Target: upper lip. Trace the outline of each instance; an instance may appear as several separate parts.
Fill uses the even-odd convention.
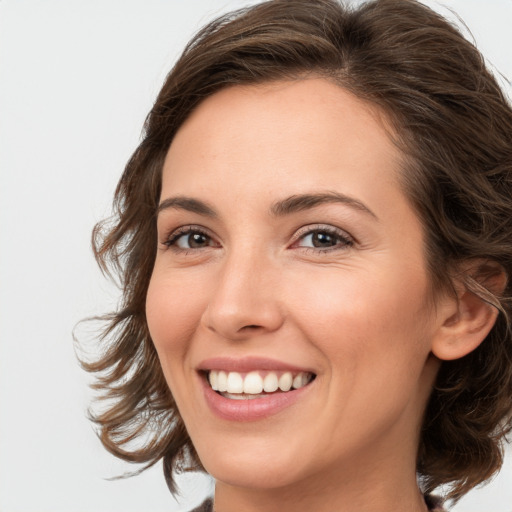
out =
[[[197,369],[201,371],[218,370],[238,372],[247,372],[259,370],[276,371],[306,372],[315,373],[308,368],[300,367],[281,361],[269,358],[249,356],[241,358],[227,357],[217,357],[205,359],[198,365]]]

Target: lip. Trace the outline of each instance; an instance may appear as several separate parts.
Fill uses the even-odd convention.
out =
[[[262,357],[249,356],[241,358],[227,357],[220,357],[210,358],[202,361],[197,367],[198,371],[221,370],[229,372],[230,371],[238,372],[242,373],[259,370],[268,371],[289,371],[297,373],[302,372],[317,373],[309,368],[299,367],[274,359]]]
[[[203,394],[206,402],[211,411],[218,417],[225,420],[236,422],[249,422],[264,419],[276,414],[293,405],[307,394],[310,389],[314,384],[314,380],[304,387],[286,392],[278,392],[269,394],[259,398],[243,400],[235,400],[224,397],[212,389],[207,381],[206,375],[203,374],[200,378],[202,384]]]
[[[244,400],[235,400],[224,397],[212,389],[207,380],[206,372],[210,370],[220,370],[228,372],[232,371],[242,373],[259,370],[266,371],[288,371],[296,373],[303,372],[316,373],[310,369],[293,365],[274,359],[262,357],[249,356],[244,358],[224,357],[217,357],[204,360],[197,366],[198,375],[200,379],[205,400],[210,410],[218,417],[225,420],[237,422],[249,422],[263,419],[279,413],[303,398],[314,384],[314,380],[304,387],[286,392],[271,393],[262,397]]]

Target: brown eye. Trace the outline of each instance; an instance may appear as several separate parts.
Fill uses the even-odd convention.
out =
[[[313,246],[319,248],[331,247],[339,243],[335,236],[325,232],[314,232],[311,236],[311,242]]]
[[[210,240],[208,236],[202,233],[192,233],[187,236],[183,237],[187,243],[189,248],[200,248],[209,245],[209,240]]]
[[[182,249],[196,249],[206,247],[210,245],[211,241],[210,237],[203,233],[197,232],[191,232],[181,235],[175,242],[176,246]]]
[[[187,228],[179,230],[172,235],[168,241],[164,242],[164,244],[176,250],[196,250],[216,245],[212,238],[207,234],[197,229],[191,228]]]
[[[297,246],[306,248],[317,249],[343,248],[352,245],[352,241],[348,237],[336,231],[334,232],[324,229],[322,230],[312,230],[307,233],[298,241]]]

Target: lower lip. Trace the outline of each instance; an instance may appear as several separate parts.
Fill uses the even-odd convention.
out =
[[[285,392],[278,392],[266,395],[259,398],[240,400],[226,398],[214,391],[204,377],[201,378],[203,388],[204,396],[209,407],[214,414],[219,417],[226,420],[240,422],[245,422],[263,419],[276,414],[296,403],[309,389],[314,381],[302,388]]]

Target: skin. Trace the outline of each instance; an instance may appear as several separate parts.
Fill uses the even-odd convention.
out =
[[[447,327],[456,323],[453,303],[438,296],[434,306],[426,266],[422,225],[397,182],[401,155],[391,141],[384,117],[369,105],[322,78],[227,88],[204,100],[181,127],[171,145],[164,165],[161,201],[183,195],[208,204],[215,217],[177,205],[160,210],[158,217],[158,250],[147,298],[147,321],[167,381],[203,465],[216,480],[215,504],[217,512],[246,511],[420,511],[427,510],[416,484],[415,469],[421,419],[440,362],[431,351],[454,342]],[[277,414],[251,422],[228,421],[213,414],[204,400],[198,366],[205,358],[263,356],[312,370],[317,378],[297,402]],[[359,203],[329,202],[275,216],[270,210],[274,204],[296,194],[343,193]],[[310,232],[330,230],[333,246],[315,246]],[[189,234],[178,229],[189,226],[201,230],[200,243],[191,246]]]

